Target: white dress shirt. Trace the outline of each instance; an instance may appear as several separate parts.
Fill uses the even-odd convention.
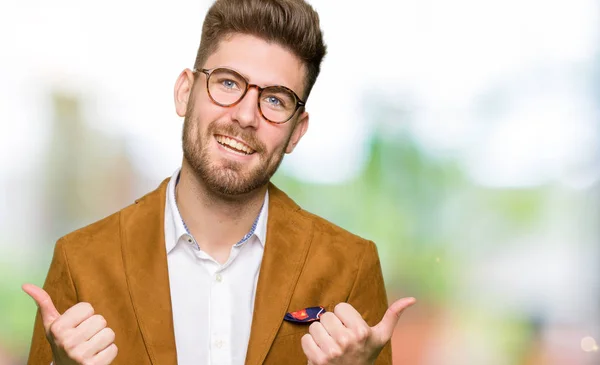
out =
[[[168,183],[165,208],[165,237],[177,357],[179,365],[244,365],[250,332],[256,288],[266,235],[266,227],[268,215],[268,192],[256,223],[254,233],[237,244],[233,244],[228,261],[222,265],[199,248],[195,240],[188,232],[179,212],[175,198],[175,187],[179,174],[179,168]]]

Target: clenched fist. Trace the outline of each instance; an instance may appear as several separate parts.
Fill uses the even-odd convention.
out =
[[[70,308],[61,315],[57,310],[47,292],[35,285],[25,284],[22,288],[38,305],[46,335],[52,349],[54,365],[109,365],[116,357],[118,350],[114,343],[115,337],[114,331],[107,326],[107,322],[101,315],[95,314],[92,306],[88,303],[79,303]]]

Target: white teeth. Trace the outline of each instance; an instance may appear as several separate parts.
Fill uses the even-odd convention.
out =
[[[256,152],[244,144],[241,143],[233,139],[224,136],[218,135],[216,138],[217,142],[223,145],[234,149],[242,152],[246,154],[251,154]]]

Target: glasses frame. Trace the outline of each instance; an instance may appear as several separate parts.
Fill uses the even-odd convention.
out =
[[[255,84],[251,84],[248,79],[235,70],[224,67],[216,67],[211,69],[194,69],[193,73],[202,73],[206,75],[206,87],[208,95],[212,102],[223,107],[232,107],[238,104],[245,96],[250,88],[256,88],[259,94],[257,105],[259,111],[262,117],[270,123],[279,124],[285,123],[292,119],[300,107],[305,106],[306,102],[301,99],[294,91],[287,87],[280,85],[272,85],[264,87],[261,87]],[[229,104],[223,104],[216,101],[210,93],[209,80],[213,72],[218,70],[224,70],[232,72],[240,76],[246,83],[246,88],[240,97],[236,102]],[[296,102],[295,109],[288,119],[279,122],[271,120],[264,116],[260,103],[262,91],[273,87],[285,89],[291,93],[294,97]]]

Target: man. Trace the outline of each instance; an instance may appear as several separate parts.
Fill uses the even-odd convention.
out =
[[[386,295],[375,245],[299,208],[292,200],[269,182],[285,154],[292,152],[307,130],[309,118],[304,105],[318,74],[325,51],[317,13],[303,0],[217,0],[206,16],[194,70],[184,69],[175,84],[175,111],[184,118],[182,167],[173,176],[134,204],[98,222],[67,235],[57,242],[44,289],[24,284],[24,289],[36,302],[40,309],[36,320],[29,364],[165,364],[391,364],[390,338],[402,310],[414,303],[414,298],[403,298],[387,309]]]

